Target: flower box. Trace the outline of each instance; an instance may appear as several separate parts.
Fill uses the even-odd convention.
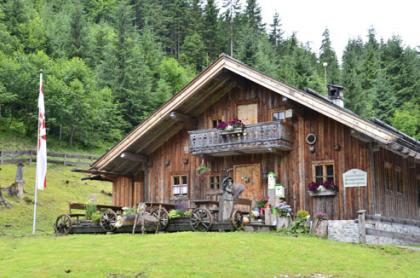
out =
[[[243,127],[237,127],[239,128],[234,128],[231,130],[220,130],[220,135],[231,135],[235,134],[240,135],[242,134],[244,130]]]
[[[308,191],[309,195],[313,197],[318,197],[331,196],[335,196],[337,192],[336,191],[326,190],[324,191],[317,191],[319,192]]]

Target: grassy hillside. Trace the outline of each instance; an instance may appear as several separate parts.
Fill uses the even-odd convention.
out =
[[[71,167],[60,166],[49,164],[47,175],[47,189],[39,192],[38,221],[38,230],[40,234],[44,234],[53,233],[53,224],[57,216],[68,211],[68,202],[72,201],[79,202],[86,202],[95,194],[98,203],[110,204],[112,198],[101,193],[100,190],[111,191],[111,183],[94,181],[80,181],[83,174],[71,172]],[[5,196],[6,198],[14,207],[10,209],[0,208],[0,235],[26,235],[31,233],[32,225],[33,205],[17,199]],[[16,165],[0,165],[0,187],[8,187],[15,179]],[[35,165],[24,167],[25,190],[28,197],[33,201],[34,193]]]
[[[150,235],[130,234],[69,236],[59,237],[26,237],[12,242],[6,237],[0,238],[0,277],[7,277],[286,277],[280,274],[296,275],[300,274],[305,276],[317,273],[339,277],[420,277],[420,252],[414,252],[393,247],[373,247],[342,243],[307,237],[291,237],[273,233],[201,233],[186,232],[180,233]]]
[[[0,126],[0,150],[21,150],[36,149],[36,137],[32,138],[24,136],[21,132],[13,130],[3,130]],[[57,140],[53,138],[48,138],[47,145],[49,151],[53,151],[71,153],[87,153],[91,154],[102,155],[110,145],[109,146],[99,145],[95,147],[89,148],[85,148],[78,145],[73,146],[69,146],[66,142]]]

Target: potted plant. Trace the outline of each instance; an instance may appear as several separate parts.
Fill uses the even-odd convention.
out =
[[[220,131],[222,135],[233,134],[239,134],[243,132],[244,126],[244,125],[241,120],[240,120],[236,118],[228,122],[220,121],[216,128]]]
[[[201,164],[198,168],[197,166],[196,172],[199,176],[203,176],[208,175],[211,171],[211,169],[204,164]]]
[[[290,227],[291,221],[292,210],[289,204],[283,203],[285,204],[281,204],[275,208],[273,208],[273,215],[277,216],[276,217],[275,219],[276,219],[275,223],[277,230],[279,230]]]

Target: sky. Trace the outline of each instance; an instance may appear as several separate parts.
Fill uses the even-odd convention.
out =
[[[374,27],[378,38],[388,39],[394,35],[400,35],[404,44],[413,47],[420,46],[420,0],[317,0],[258,0],[262,10],[263,20],[267,25],[271,24],[274,12],[278,12],[282,23],[282,27],[287,37],[295,31],[299,40],[305,42],[310,42],[312,50],[318,53],[319,48],[322,38],[322,34],[325,28],[329,28],[332,44],[337,53],[340,61],[342,53],[349,38],[355,38],[359,36],[365,41],[369,27]]]

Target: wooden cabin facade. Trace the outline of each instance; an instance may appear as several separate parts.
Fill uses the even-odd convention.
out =
[[[294,210],[305,209],[312,213],[325,212],[333,219],[355,219],[358,210],[365,209],[368,213],[390,217],[420,219],[420,143],[384,124],[367,121],[311,91],[300,91],[268,77],[223,54],[219,59],[97,161],[90,169],[91,173],[113,183],[113,204],[123,206],[134,206],[141,201],[172,203],[185,207],[192,207],[191,200],[202,199],[220,190],[222,177],[228,173],[236,183],[244,185],[243,197],[255,201],[268,195],[268,173],[273,172],[277,174],[277,182],[284,185],[286,198]],[[312,182],[320,182],[331,179],[338,188],[337,192],[328,196],[312,196],[306,186]],[[358,169],[367,173],[367,186],[344,187],[343,174],[352,169]],[[226,122],[236,118],[246,124],[241,132],[224,134],[215,127],[222,121]],[[207,176],[198,175],[196,169],[203,165],[211,169]]]

